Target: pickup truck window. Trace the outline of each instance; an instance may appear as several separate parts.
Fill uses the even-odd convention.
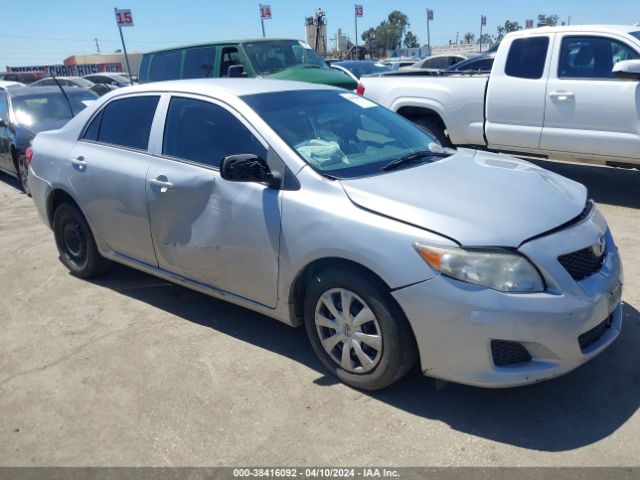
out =
[[[587,36],[569,36],[562,39],[558,77],[563,78],[614,78],[612,71],[613,66],[620,61],[640,58],[640,54],[624,43],[607,37]]]
[[[532,79],[538,79],[542,77],[548,49],[549,41],[549,37],[536,37],[517,39],[512,42],[507,59],[505,71],[506,75],[514,77]]]

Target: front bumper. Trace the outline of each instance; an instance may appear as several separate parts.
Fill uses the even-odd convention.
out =
[[[418,344],[422,371],[428,376],[470,385],[495,388],[516,386],[539,382],[567,373],[599,354],[611,344],[621,331],[622,311],[620,300],[622,281],[622,268],[618,253],[610,233],[598,214],[577,226],[531,242],[520,248],[540,269],[548,285],[548,292],[528,294],[508,294],[466,283],[442,276],[392,292],[411,324]],[[597,273],[579,282],[574,281],[566,272],[555,271],[558,256],[589,245],[594,232],[600,234],[604,229],[607,240],[607,249],[603,265]],[[532,360],[506,366],[495,366],[491,350],[492,339],[520,343],[530,354]],[[607,325],[588,346],[581,347],[579,337],[606,321]],[[556,274],[553,280],[547,278],[549,271]]]

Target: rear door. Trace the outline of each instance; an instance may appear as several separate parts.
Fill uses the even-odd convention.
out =
[[[70,153],[66,166],[68,179],[83,212],[101,239],[107,243],[108,247],[118,254],[153,266],[157,266],[149,226],[146,193],[146,177],[151,157],[148,151],[149,136],[160,96],[156,94],[141,94],[132,96],[118,97],[107,103],[92,119]]]
[[[220,161],[225,155],[251,153],[269,160],[267,144],[240,115],[222,103],[187,95],[174,95],[168,106],[163,138],[149,169],[147,191],[151,230],[159,267],[213,288],[231,293],[273,308],[277,300],[278,255],[280,230],[280,191],[255,183],[230,182],[221,178],[219,170]]]
[[[611,70],[617,61],[640,59],[640,52],[623,38],[614,35],[565,33],[559,35],[553,55],[553,67],[549,78],[544,127],[542,135],[541,148],[545,150],[556,151],[588,156],[619,157],[640,160],[640,84],[638,80],[615,78]]]
[[[508,48],[507,55],[496,56],[489,81],[486,99],[486,117],[485,132],[489,147],[508,149],[538,149],[543,126],[547,80],[550,64],[548,53],[552,43],[553,35],[533,35],[522,38],[515,38],[501,48]]]
[[[7,126],[1,127],[0,125],[0,168],[12,171],[16,168],[12,167],[11,160],[10,147],[12,135],[8,127],[9,121],[9,106],[6,92],[0,91],[0,118],[4,121]]]

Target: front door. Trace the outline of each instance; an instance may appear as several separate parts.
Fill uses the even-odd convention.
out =
[[[277,301],[278,256],[280,229],[280,191],[255,183],[234,183],[222,179],[219,173],[220,162],[224,155],[250,153],[266,158],[267,152],[266,144],[255,135],[239,116],[222,106],[206,100],[174,96],[169,104],[165,126],[161,155],[153,158],[149,171],[147,187],[151,230],[159,267],[213,288],[234,294],[273,308]]]
[[[607,36],[564,34],[554,52],[554,64],[558,67],[552,69],[548,84],[545,119],[541,143],[541,148],[545,150],[610,157],[617,156],[640,161],[640,82],[635,80],[615,78],[611,70],[618,61],[640,58],[640,54],[622,39]]]
[[[152,244],[148,218],[146,192],[146,178],[151,156],[148,152],[148,146],[151,127],[159,99],[159,95],[141,95],[112,100],[95,116],[69,154],[66,166],[69,181],[83,212],[98,235],[115,253],[153,266],[157,265]]]

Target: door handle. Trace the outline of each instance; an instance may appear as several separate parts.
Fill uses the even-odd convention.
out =
[[[574,93],[566,91],[557,91],[549,93],[549,96],[556,99],[560,101],[566,101],[574,98]]]
[[[154,186],[159,187],[161,192],[163,193],[173,188],[173,184],[167,180],[163,180],[159,178],[152,178],[148,179],[150,185]]]
[[[77,166],[80,170],[84,170],[87,166],[87,162],[85,161],[83,156],[79,156],[79,157],[70,160],[70,164]]]

